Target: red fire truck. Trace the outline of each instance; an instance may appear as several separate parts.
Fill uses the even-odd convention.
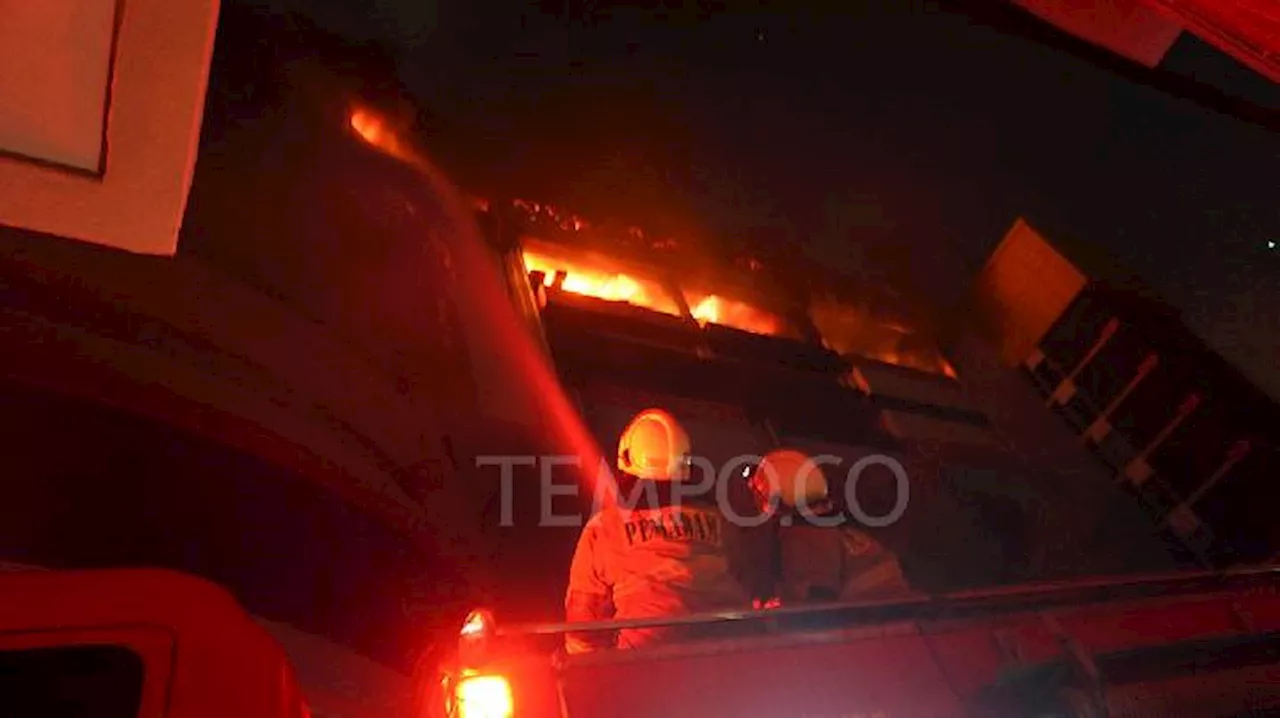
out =
[[[1261,570],[1224,574],[1179,574],[1026,586],[858,604],[830,604],[688,616],[667,621],[575,623],[573,631],[610,631],[637,625],[729,624],[741,630],[741,636],[639,649],[567,655],[558,648],[565,624],[503,626],[488,611],[474,611],[462,626],[456,651],[443,664],[421,714],[457,718],[695,715],[700,716],[807,716],[828,718],[910,716],[1210,716],[1274,714],[1280,707],[1280,602],[1274,570]]]
[[[567,655],[559,649],[566,624],[501,625],[484,609],[471,613],[460,628],[456,649],[421,680],[416,715],[461,718],[687,715],[712,716],[1188,716],[1269,715],[1280,708],[1280,601],[1273,569],[1220,574],[1186,574],[1038,585],[857,604],[828,604],[694,615],[666,620],[574,624],[573,631],[610,631],[644,624],[726,624],[737,636],[636,650]],[[282,649],[222,589],[203,581],[164,570],[69,572],[24,571],[0,573],[0,709],[7,715],[137,717],[228,715],[299,718],[310,715]]]
[[[0,715],[56,718],[144,718],[216,716],[275,718],[309,718],[310,714],[283,649],[264,628],[254,623],[226,590],[207,581],[163,570],[46,571],[23,570],[0,572]]]

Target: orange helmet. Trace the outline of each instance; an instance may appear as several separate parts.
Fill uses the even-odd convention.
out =
[[[777,497],[782,504],[789,507],[810,506],[828,497],[828,483],[822,468],[808,455],[800,451],[791,449],[778,449],[767,454],[756,468],[753,478],[753,488],[765,498]]]
[[[668,412],[658,409],[648,409],[635,416],[623,431],[619,440],[617,466],[619,470],[638,478],[657,481],[675,481],[687,479],[691,446],[688,434],[676,419]]]

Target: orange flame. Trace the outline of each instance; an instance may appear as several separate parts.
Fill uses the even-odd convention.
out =
[[[958,378],[956,371],[935,347],[929,345],[915,330],[896,321],[874,315],[868,308],[845,305],[821,299],[810,306],[810,317],[826,345],[837,353],[864,357],[906,368]]]
[[[782,333],[782,322],[778,317],[745,303],[727,299],[714,294],[708,294],[695,301],[689,301],[692,317],[701,324],[716,324],[758,334],[775,336]]]
[[[660,281],[637,274],[612,271],[594,266],[590,262],[555,257],[526,249],[523,253],[526,268],[531,272],[543,272],[543,286],[550,288],[555,284],[557,273],[565,273],[559,286],[563,291],[604,300],[631,304],[675,316],[681,316],[681,311],[673,296],[668,292]],[[713,294],[686,294],[692,317],[702,325],[716,324],[763,335],[779,335],[784,333],[785,324],[779,317],[743,302],[729,299]]]
[[[623,273],[590,268],[577,263],[561,261],[525,250],[523,255],[526,267],[531,272],[544,272],[543,286],[549,287],[553,285],[558,271],[565,274],[560,286],[563,291],[604,300],[631,304],[675,316],[680,314],[678,306],[668,292],[664,291],[660,282]]]
[[[899,366],[956,378],[957,372],[936,349],[920,342],[920,337],[909,327],[873,315],[866,309],[818,301],[810,309],[810,316],[827,347],[839,353],[866,357]],[[546,248],[540,245],[538,250],[524,249],[523,258],[527,271],[543,273],[543,287],[552,288],[561,274],[560,290],[578,295],[637,306],[673,316],[682,316],[682,311],[663,281],[633,271],[623,272],[606,268],[614,262],[562,248]],[[799,337],[793,328],[780,316],[743,301],[708,292],[685,291],[684,295],[691,317],[702,326],[713,324],[761,335]],[[548,205],[516,200],[515,205],[533,214],[556,212]],[[905,337],[914,337],[915,347],[903,346]]]
[[[412,155],[394,129],[390,127],[383,117],[369,109],[357,106],[350,111],[348,123],[352,130],[365,142],[389,155],[403,160]]]
[[[385,140],[385,128],[379,118],[364,109],[358,108],[352,111],[349,120],[351,128],[368,143],[377,146]]]

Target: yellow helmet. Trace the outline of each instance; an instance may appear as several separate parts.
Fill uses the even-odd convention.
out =
[[[753,481],[760,491],[767,493],[770,499],[776,496],[782,504],[789,507],[810,506],[828,497],[828,483],[822,469],[815,460],[803,452],[791,449],[778,449],[766,455],[757,467]]]
[[[647,409],[634,417],[622,433],[619,442],[617,463],[619,470],[638,478],[656,481],[674,481],[687,479],[689,469],[690,441],[687,433],[677,420],[669,413],[660,409]]]

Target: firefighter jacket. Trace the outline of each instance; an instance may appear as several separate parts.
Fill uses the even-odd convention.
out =
[[[780,575],[779,596],[784,603],[811,600],[830,600],[853,601],[889,596],[910,591],[896,557],[868,534],[852,526],[822,527],[807,525],[795,525],[778,528]]]
[[[569,622],[614,619],[619,620],[673,617],[697,612],[749,606],[750,598],[735,573],[733,555],[740,537],[736,527],[712,503],[685,503],[647,508],[608,507],[593,515],[581,533],[571,566],[565,606]],[[611,645],[626,648],[692,635],[689,630],[666,628],[623,629],[615,638],[584,633],[570,636],[567,647],[571,652]]]

